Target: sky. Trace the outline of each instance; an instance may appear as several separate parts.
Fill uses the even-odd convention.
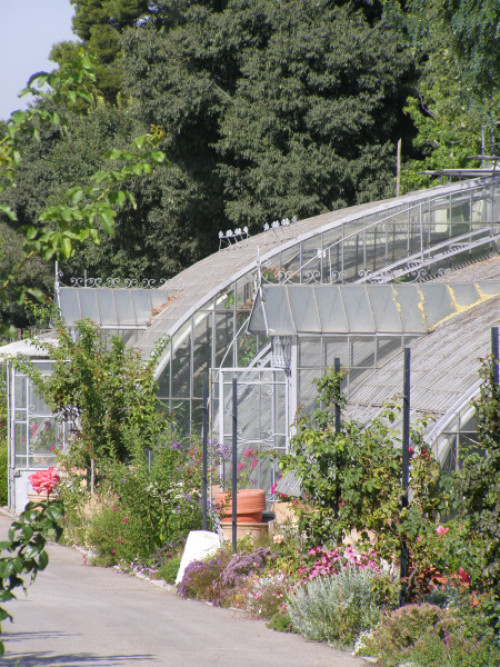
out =
[[[68,0],[0,0],[0,119],[6,120],[14,110],[26,108],[28,101],[26,97],[18,98],[19,91],[24,88],[31,75],[37,72],[53,70],[56,65],[47,59],[52,45],[58,42],[76,39],[71,30],[71,19],[75,10]]]

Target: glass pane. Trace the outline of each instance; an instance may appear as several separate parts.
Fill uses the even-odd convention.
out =
[[[234,336],[234,319],[233,312],[215,312],[215,342],[216,346],[215,359],[215,367],[226,366],[233,367],[233,356],[231,347]]]
[[[339,358],[342,367],[347,367],[349,360],[349,351],[347,339],[339,337],[340,338],[325,338],[326,354],[326,363],[328,367],[334,367],[335,358]]]
[[[193,395],[202,398],[203,375],[206,375],[211,364],[211,352],[212,330],[211,326],[212,320],[212,311],[198,311],[198,313],[194,318],[193,361]]]
[[[79,290],[75,288],[66,288],[60,287],[60,304],[62,316],[69,326],[82,319],[78,294]]]
[[[354,367],[371,368],[375,366],[375,355],[376,341],[375,337],[352,337],[352,363]]]
[[[298,340],[299,358],[299,367],[303,368],[308,367],[312,367],[318,369],[320,368],[322,363],[321,356],[321,348],[318,342],[319,342],[317,338],[300,337]]]
[[[175,338],[173,342],[174,352],[172,363],[172,396],[176,398],[188,398],[190,394],[191,349],[191,328],[189,326],[184,328]]]
[[[30,445],[30,454],[49,454],[53,448],[58,448],[58,428],[55,418],[47,418],[40,417],[36,418],[31,418],[29,423]]]

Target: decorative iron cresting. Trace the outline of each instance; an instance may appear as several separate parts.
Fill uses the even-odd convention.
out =
[[[69,277],[69,286],[74,288],[92,288],[153,289],[163,288],[167,291],[179,291],[183,289],[184,285],[184,281],[180,278],[176,276],[172,278],[160,278],[120,277],[120,276],[104,278],[98,277],[89,277],[85,271],[84,276],[78,277]],[[64,272],[58,269],[56,263],[56,292],[59,287],[64,287],[68,286],[63,280],[65,277]]]

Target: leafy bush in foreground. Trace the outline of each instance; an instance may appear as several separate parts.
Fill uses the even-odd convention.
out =
[[[386,667],[394,667],[403,663],[409,663],[424,667],[489,667],[500,664],[500,647],[494,640],[493,634],[483,614],[474,610],[470,605],[471,600],[467,598],[455,608],[442,608],[432,604],[412,604],[382,615],[380,622],[371,632],[363,633],[358,640],[355,654],[375,657]]]

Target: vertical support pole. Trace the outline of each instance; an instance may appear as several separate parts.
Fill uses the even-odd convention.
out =
[[[339,434],[341,430],[341,412],[340,403],[336,401],[335,408],[335,433]],[[336,357],[334,360],[334,368],[335,374],[339,374],[341,369],[340,362],[340,358]],[[339,378],[338,383],[338,390],[340,395],[341,382]]]
[[[396,171],[396,197],[400,196],[401,171],[401,159],[402,139],[400,138],[397,143],[397,148]]]
[[[402,442],[402,509],[408,507],[409,469],[410,426],[410,348],[404,348],[403,409]],[[401,581],[400,598],[400,605],[403,606],[407,600],[407,580],[409,572],[409,551],[406,543],[403,539],[401,544],[400,565],[400,577]]]
[[[499,372],[499,328],[494,326],[491,330],[491,353],[493,358],[492,363],[492,378],[495,389],[499,385],[500,381]]]
[[[232,405],[233,409],[232,418],[232,544],[233,552],[236,553],[237,549],[237,466],[237,379],[233,377],[232,384]]]
[[[203,380],[202,409],[202,447],[203,453],[202,484],[202,529],[207,531],[207,518],[208,496],[208,421],[208,375],[204,375]]]

